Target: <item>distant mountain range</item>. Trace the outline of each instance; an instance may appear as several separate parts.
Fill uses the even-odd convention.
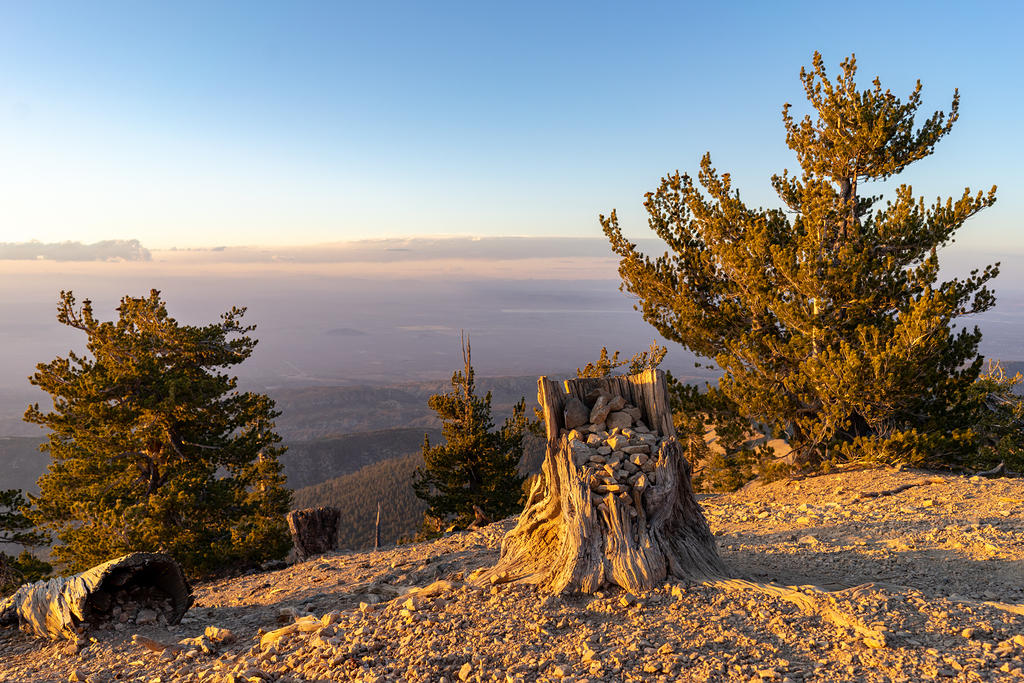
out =
[[[366,466],[420,451],[425,433],[435,442],[440,441],[440,423],[427,405],[428,396],[450,388],[449,382],[415,382],[405,384],[279,388],[268,391],[282,413],[277,422],[277,428],[289,450],[282,459],[289,486],[297,490],[352,473]],[[35,482],[49,464],[49,457],[37,450],[43,435],[0,437],[0,488],[19,488],[35,492]],[[536,376],[478,378],[478,389],[481,394],[491,390],[495,420],[498,424],[511,413],[513,405],[524,395],[528,400],[528,417],[532,417],[531,407],[536,388]],[[534,471],[543,455],[541,447],[527,457],[523,470]],[[1024,362],[1013,361],[1002,363],[1009,376],[1024,369]]]
[[[289,444],[289,449],[281,459],[289,488],[296,489],[306,487],[354,472],[366,466],[412,453],[420,452],[425,433],[435,442],[440,439],[440,430],[435,428],[398,428],[356,433],[304,442],[293,442]]]
[[[0,242],[0,260],[44,260],[67,261],[111,261],[115,260],[132,261],[151,261],[151,253],[137,240],[105,240],[90,244],[74,241],[47,243],[32,240],[27,242]]]
[[[282,414],[277,421],[277,429],[287,443],[296,444],[349,434],[387,429],[417,428],[421,444],[424,430],[438,429],[441,425],[426,403],[431,395],[452,389],[449,381],[436,381],[381,385],[333,386],[270,389],[268,393],[275,401]],[[477,378],[478,395],[491,391],[494,422],[499,423],[511,414],[514,404],[525,397],[529,406],[535,403],[537,376]]]
[[[440,430],[435,428],[397,428],[350,434],[304,442],[285,442],[290,447],[281,460],[290,488],[297,489],[354,472],[365,466],[421,450],[425,432],[433,441],[440,440]],[[50,461],[49,454],[39,452],[40,439],[32,437],[0,437],[0,489],[18,488],[33,493],[38,491],[37,480],[45,472]]]
[[[496,236],[482,237],[462,236],[422,237],[368,239],[309,245],[243,246],[225,246],[210,248],[173,248],[159,251],[157,258],[172,258],[180,262],[193,261],[232,263],[386,263],[459,259],[474,260],[524,260],[542,257],[580,257],[604,259],[613,264],[616,259],[604,237]],[[637,243],[653,252],[659,250],[660,242],[653,238],[640,238]]]
[[[451,387],[446,381],[384,386],[337,386],[274,390],[270,392],[282,413],[276,426],[290,450],[281,458],[290,488],[298,489],[353,472],[367,465],[419,451],[426,433],[436,443],[441,437],[439,421],[427,405],[428,396]],[[36,481],[49,464],[49,457],[37,449],[44,439],[41,430],[39,436],[0,437],[0,488],[19,488],[35,492]],[[496,422],[500,423],[522,396],[532,397],[536,386],[536,377],[479,378],[478,383],[480,392],[492,391]]]

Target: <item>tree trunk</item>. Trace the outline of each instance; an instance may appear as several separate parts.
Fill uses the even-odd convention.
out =
[[[542,408],[547,434],[547,449],[541,475],[533,485],[518,523],[504,538],[499,563],[476,578],[482,583],[527,582],[554,593],[577,591],[592,593],[608,585],[617,585],[633,594],[654,587],[670,577],[685,580],[704,580],[724,577],[728,573],[718,554],[714,539],[694,495],[690,480],[690,465],[675,435],[664,373],[653,369],[633,376],[565,380],[564,388],[542,376],[538,382],[538,400]],[[640,425],[621,426],[640,417]]]
[[[304,559],[336,549],[338,534],[338,524],[341,512],[335,507],[318,507],[292,511],[288,513],[287,520],[295,548],[299,559]]]
[[[380,544],[380,527],[381,507],[381,503],[378,499],[377,504],[377,509],[375,525],[374,542],[374,549],[375,551],[379,550]]]

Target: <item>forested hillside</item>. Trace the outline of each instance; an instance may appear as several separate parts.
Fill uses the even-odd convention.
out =
[[[392,544],[401,538],[413,536],[421,525],[426,505],[414,495],[411,484],[412,475],[415,469],[423,464],[422,453],[416,452],[366,466],[356,472],[295,491],[293,505],[295,509],[327,505],[339,508],[341,512],[339,527],[339,549],[363,549],[373,547],[375,520],[378,500],[381,504],[381,544]]]
[[[377,500],[381,501],[381,542],[386,545],[411,536],[420,528],[426,506],[413,492],[411,483],[414,470],[423,464],[422,452],[417,451],[365,466],[355,472],[294,490],[293,509],[321,506],[334,506],[341,510],[339,548],[358,549],[372,547]],[[524,438],[524,456],[519,466],[525,476],[538,472],[543,460],[544,440],[528,433]],[[436,443],[440,438],[432,434],[431,439]]]

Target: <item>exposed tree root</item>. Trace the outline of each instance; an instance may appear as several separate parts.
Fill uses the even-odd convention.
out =
[[[937,477],[933,477],[922,481],[913,482],[901,485],[895,488],[881,491],[863,492],[858,492],[855,499],[866,499],[883,497],[897,494],[915,487],[936,484],[941,484],[946,483],[944,479]]]
[[[761,583],[740,579],[727,579],[709,582],[708,585],[728,590],[751,590],[783,599],[795,605],[804,613],[817,615],[841,629],[849,629],[854,631],[869,648],[881,648],[887,645],[887,632],[884,628],[880,629],[872,628],[853,615],[843,612],[831,603],[834,593],[812,586],[791,587]],[[867,589],[874,584],[865,584],[839,592],[849,592],[854,595]]]

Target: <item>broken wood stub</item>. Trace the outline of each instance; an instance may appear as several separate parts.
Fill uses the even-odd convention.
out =
[[[340,509],[333,507],[318,507],[288,512],[287,520],[295,549],[299,559],[305,559],[337,549],[338,531],[338,525],[340,517]]]
[[[572,379],[560,384],[541,376],[538,382],[538,397],[547,431],[547,448],[541,475],[533,485],[517,525],[504,537],[499,563],[476,578],[480,583],[531,582],[550,592],[594,592],[610,584],[634,593],[650,589],[670,578],[695,581],[724,577],[728,573],[718,554],[714,538],[693,493],[686,451],[675,435],[664,372],[648,370],[635,376]],[[575,425],[586,412],[590,422],[566,430],[567,415]],[[629,416],[608,414],[609,405]]]

